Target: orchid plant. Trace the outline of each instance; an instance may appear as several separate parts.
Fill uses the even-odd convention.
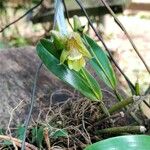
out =
[[[60,79],[74,88],[89,99],[93,101],[97,101],[102,102],[102,92],[100,86],[95,78],[94,78],[86,67],[86,62],[87,64],[88,62],[95,72],[100,78],[102,80],[112,89],[115,91],[116,90],[117,82],[116,77],[111,64],[110,62],[107,54],[96,42],[83,32],[83,27],[78,17],[74,15],[74,24],[73,31],[64,35],[59,32],[60,31],[53,30],[49,33],[51,33],[51,40],[43,39],[41,39],[39,43],[37,45],[37,52],[42,61],[47,68]]]

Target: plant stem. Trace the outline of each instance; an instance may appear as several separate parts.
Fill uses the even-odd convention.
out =
[[[146,129],[144,126],[124,126],[122,127],[118,127],[108,128],[97,131],[96,130],[96,134],[116,134],[131,133],[145,133]]]
[[[104,103],[104,102],[101,101],[100,103],[100,107],[106,116],[110,117],[111,116],[108,109],[107,108]]]
[[[111,118],[111,113],[110,115],[109,111],[103,102],[102,100],[100,103],[100,107],[104,113],[104,116],[107,116],[111,124],[114,125],[114,122]]]
[[[112,106],[109,110],[110,115],[111,114],[123,108],[124,108],[131,103],[133,103],[133,97],[129,97],[128,99],[121,101]]]
[[[119,101],[122,101],[123,99],[116,89],[115,88],[114,93]]]
[[[12,142],[16,142],[14,143],[19,147],[21,147],[21,142],[23,142],[19,139],[8,136],[4,135],[0,135],[0,140],[4,140]],[[25,143],[25,148],[23,149],[28,150],[32,150],[30,149],[34,150],[38,150],[38,148],[33,145],[26,142]]]

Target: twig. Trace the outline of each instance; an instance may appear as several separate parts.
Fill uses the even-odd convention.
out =
[[[104,5],[112,16],[119,27],[120,27],[127,37],[133,48],[137,54],[139,58],[140,58],[148,72],[150,75],[150,70],[148,66],[139,52],[136,46],[130,36],[127,31],[123,25],[116,16],[112,9],[111,8],[105,0],[100,0]]]
[[[41,68],[43,63],[42,62],[38,65],[34,80],[33,88],[32,93],[31,102],[30,109],[25,125],[25,129],[23,138],[22,143],[21,150],[25,150],[25,142],[26,138],[27,128],[28,127],[32,112],[33,108],[33,106],[35,99],[36,85],[37,82],[40,69]]]
[[[150,109],[150,107],[149,103],[145,100],[143,101],[146,106]]]
[[[0,139],[5,140],[7,140],[13,142],[19,147],[21,147],[21,143],[22,141],[16,138],[14,138],[4,135],[0,135]],[[26,142],[25,143],[25,150],[38,150],[37,147],[36,147],[33,145]]]
[[[135,86],[132,84],[132,83],[124,73],[117,63],[112,56],[108,48],[103,40],[102,36],[99,34],[93,25],[93,24],[87,13],[80,0],[75,0],[78,4],[84,13],[89,23],[89,24],[92,28],[98,38],[102,43],[105,49],[108,53],[110,58],[113,62],[116,67],[117,67],[120,72],[124,77],[129,84],[133,87]]]
[[[10,138],[12,138],[11,129],[10,131],[10,126],[12,119],[14,111],[22,104],[23,100],[21,101],[20,101],[18,105],[14,108],[12,109],[10,113],[10,117],[7,129],[9,133]],[[13,145],[15,149],[15,150],[19,150],[18,149],[16,146],[15,142],[12,140]]]
[[[28,11],[18,18],[10,23],[0,30],[0,34],[2,32],[9,27],[15,23],[19,21],[23,18],[29,13],[39,6],[41,5],[44,0],[41,0],[39,3],[30,9]]]
[[[91,144],[92,143],[91,140],[90,136],[85,126],[84,116],[85,112],[86,111],[83,111],[82,120],[82,125],[83,129],[85,132],[85,133],[87,136],[86,140],[88,144]]]
[[[44,134],[45,140],[48,150],[51,150],[50,140],[49,137],[48,128],[45,128],[44,130]]]

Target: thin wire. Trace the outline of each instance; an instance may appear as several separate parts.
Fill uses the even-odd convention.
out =
[[[0,30],[0,34],[2,32],[9,27],[19,21],[23,18],[29,13],[39,6],[41,5],[44,0],[41,0],[39,3],[30,9],[28,11],[18,18],[5,26],[5,27]]]
[[[102,43],[105,49],[108,53],[110,58],[113,62],[120,72],[131,86],[134,88],[134,85],[132,83],[124,73],[117,63],[116,62],[112,56],[108,48],[103,40],[102,36],[99,34],[93,25],[93,24],[86,11],[82,4],[79,0],[75,0],[78,4],[84,13],[90,25],[98,38]]]
[[[36,70],[36,72],[34,80],[32,92],[31,101],[30,108],[29,112],[28,117],[25,124],[25,129],[23,138],[21,148],[21,150],[25,150],[25,143],[27,130],[30,120],[33,108],[33,107],[35,100],[35,95],[37,84],[38,78],[40,71],[41,68],[43,64],[43,62],[41,62],[38,66]],[[53,28],[54,30],[56,26],[57,13],[59,8],[58,5],[54,8],[55,15],[54,13],[54,17]]]
[[[111,8],[105,0],[100,0],[104,5],[107,9],[114,19],[117,25],[120,27],[127,37],[132,46],[136,53],[143,63],[149,74],[150,74],[150,70],[148,66],[139,52],[136,46],[128,33],[123,25],[116,16],[112,9]]]
[[[43,63],[41,62],[38,66],[36,72],[34,80],[32,93],[31,100],[30,108],[28,116],[26,121],[25,126],[24,134],[21,147],[21,150],[25,150],[25,143],[27,130],[30,120],[33,108],[33,107],[35,100],[35,95],[37,84],[37,82],[39,74],[41,68]]]

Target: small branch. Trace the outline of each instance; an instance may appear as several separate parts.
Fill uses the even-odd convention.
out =
[[[145,133],[146,132],[146,128],[143,126],[124,126],[122,127],[118,127],[108,128],[97,131],[96,130],[96,134],[116,134],[131,133],[135,133],[133,134],[140,133]]]
[[[112,16],[119,27],[120,27],[127,37],[133,48],[137,54],[139,58],[140,58],[148,72],[150,75],[150,70],[148,66],[139,52],[136,46],[130,36],[125,28],[116,16],[112,9],[111,8],[105,0],[100,0],[104,5]]]
[[[3,140],[7,140],[12,142],[13,143],[14,142],[16,146],[20,147],[21,149],[21,143],[22,141],[16,138],[14,138],[4,135],[0,135],[0,139]],[[33,145],[26,142],[25,145],[25,149],[23,150],[38,150],[37,147],[36,147]]]
[[[45,128],[44,130],[44,134],[45,140],[47,147],[48,150],[51,150],[50,139],[49,140],[48,128]]]
[[[17,106],[14,106],[16,107],[12,109],[10,113],[10,117],[7,129],[9,134],[10,138],[12,138],[11,129],[10,131],[10,126],[13,116],[13,114],[18,107],[22,104],[23,100],[22,101],[21,100]],[[17,146],[16,148],[16,143],[12,140],[13,145],[15,149],[16,150],[18,150]],[[6,132],[7,134],[7,131]]]
[[[145,100],[143,101],[146,106],[150,109],[150,104]]]
[[[29,13],[39,6],[41,5],[44,0],[41,0],[39,3],[30,9],[24,14],[17,19],[10,23],[0,30],[0,34],[2,32],[9,27],[15,23],[19,21],[23,18]]]

